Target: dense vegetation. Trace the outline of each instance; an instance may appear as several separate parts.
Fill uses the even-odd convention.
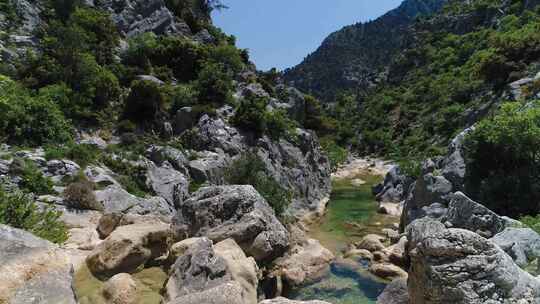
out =
[[[498,114],[479,123],[476,128],[468,137],[466,142],[467,160],[467,193],[498,213],[516,217],[522,215],[540,214],[540,103],[530,103],[526,106],[516,102],[504,104]]]
[[[225,181],[229,184],[251,185],[263,196],[279,217],[283,218],[286,209],[290,203],[292,198],[290,193],[279,185],[272,176],[269,175],[263,162],[257,154],[253,153],[247,153],[234,162],[225,173]]]
[[[66,226],[59,220],[61,213],[56,211],[49,207],[41,208],[37,206],[29,195],[18,192],[12,193],[0,188],[0,224],[5,224],[13,227],[27,230],[40,237],[56,243],[63,243],[68,237]]]

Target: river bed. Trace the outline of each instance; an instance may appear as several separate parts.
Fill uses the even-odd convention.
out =
[[[336,262],[332,263],[330,273],[320,281],[291,292],[288,296],[298,300],[323,300],[335,304],[374,304],[388,282],[382,280],[372,275],[367,271],[368,265],[366,261],[345,259],[341,258],[343,250],[351,243],[359,240],[364,236],[371,233],[381,233],[382,228],[390,228],[399,222],[399,218],[378,214],[377,209],[378,205],[371,192],[371,187],[382,181],[384,176],[360,170],[354,175],[348,175],[333,180],[333,189],[326,215],[317,222],[310,226],[309,236],[318,239],[322,245],[331,250],[337,257]]]

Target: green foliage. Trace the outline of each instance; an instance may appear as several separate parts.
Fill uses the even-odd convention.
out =
[[[21,193],[8,193],[4,190],[0,188],[0,223],[8,225],[13,227],[30,231],[37,236],[48,240],[52,242],[61,244],[67,240],[68,236],[67,228],[60,220],[61,213],[56,211],[51,207],[38,208],[28,195]]]
[[[344,148],[338,145],[331,136],[325,136],[320,139],[320,143],[323,150],[329,158],[332,171],[337,170],[338,166],[346,162],[348,157],[348,151]]]
[[[117,174],[116,178],[117,180],[127,192],[139,197],[144,197],[152,191],[147,187],[146,182],[146,170],[143,168],[132,164],[128,161],[106,155],[102,157],[102,162],[110,169]]]
[[[538,46],[540,42],[540,16],[537,11],[523,10],[522,1],[513,1],[520,6],[513,6],[508,10],[509,2],[476,0],[467,5],[457,1],[452,3],[441,13],[430,19],[420,19],[415,26],[414,41],[410,47],[397,56],[390,68],[390,81],[382,84],[368,93],[363,103],[356,128],[362,130],[362,142],[359,146],[367,153],[389,154],[398,152],[403,157],[421,154],[435,154],[440,152],[456,134],[470,123],[470,109],[477,109],[502,93],[508,83],[524,76],[525,68],[538,59]],[[464,13],[480,17],[469,28],[469,32],[454,34],[451,27],[433,31],[428,30],[433,22],[442,22],[447,19],[460,18]],[[499,15],[501,11],[506,12],[496,27],[487,22],[488,16]]]
[[[52,180],[49,178],[44,176],[35,163],[29,160],[15,159],[10,169],[12,173],[20,176],[21,180],[19,183],[19,187],[24,191],[29,193],[33,193],[37,195],[41,195],[50,194],[54,193]]]
[[[115,51],[119,43],[119,35],[109,15],[96,9],[78,7],[69,13],[69,17],[66,21],[62,20],[52,19],[40,34],[41,41],[39,55],[30,53],[20,65],[18,73],[24,84],[33,88],[41,88],[51,85],[55,85],[45,90],[62,96],[62,109],[67,117],[87,122],[96,123],[99,112],[104,110],[111,102],[119,98],[121,91],[119,83],[116,77],[109,69],[107,65],[113,63]]]
[[[273,209],[278,217],[282,217],[291,201],[292,197],[290,193],[284,189],[276,182],[274,178],[267,173],[264,162],[254,153],[247,153],[231,164],[231,166],[225,171],[225,179],[228,184],[241,185],[252,185],[266,200]]]
[[[224,64],[210,63],[206,63],[199,72],[195,87],[199,93],[198,97],[199,103],[207,104],[222,105],[232,102],[232,97],[233,83],[231,75],[226,70]]]
[[[197,97],[199,93],[197,92],[196,88],[192,85],[187,85],[181,84],[176,86],[173,91],[171,95],[171,107],[170,111],[171,115],[175,115],[179,109],[183,107],[196,105],[198,101]]]
[[[283,110],[276,109],[271,111],[267,109],[268,103],[268,99],[264,97],[260,97],[253,95],[249,95],[240,101],[234,116],[230,120],[232,124],[246,131],[253,133],[258,138],[267,135],[274,139],[285,138],[289,140],[294,140],[296,124],[291,120]]]
[[[536,231],[536,232],[540,234],[540,215],[535,215],[537,216],[525,216],[520,218],[519,221],[523,223],[525,225]]]
[[[420,160],[406,158],[408,159],[402,159],[398,161],[399,169],[400,167],[401,172],[407,176],[415,178],[420,177],[422,174],[422,165]]]
[[[466,185],[467,193],[494,211],[504,215],[513,216],[536,214],[540,213],[540,108],[538,104],[525,108],[518,103],[505,103],[498,114],[479,123],[476,128],[467,138],[466,142],[467,168]]]
[[[148,122],[155,122],[159,117],[159,116],[165,112],[165,108],[168,102],[167,96],[163,91],[161,86],[153,81],[143,80],[135,80],[131,87],[131,91],[125,102],[124,116],[132,121],[141,123]]]
[[[101,152],[95,145],[85,144],[81,144],[70,143],[63,145],[49,145],[45,146],[45,159],[50,160],[57,159],[55,160],[67,159],[71,160],[75,162],[83,168],[90,164],[96,163],[99,158],[100,158]]]
[[[0,135],[10,142],[17,142],[18,144],[35,145],[39,145],[50,142],[55,143],[65,141],[71,139],[71,132],[72,128],[70,124],[64,117],[58,106],[50,96],[40,94],[36,95],[31,95],[28,91],[9,79],[0,75]]]
[[[85,209],[102,211],[103,207],[96,199],[94,192],[96,185],[92,182],[84,178],[80,178],[79,181],[73,182],[67,186],[63,193],[64,198],[68,206],[78,209]]]

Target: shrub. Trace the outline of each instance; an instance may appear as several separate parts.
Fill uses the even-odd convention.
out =
[[[179,109],[183,107],[196,105],[197,101],[197,97],[199,93],[197,91],[192,85],[182,85],[182,84],[175,87],[172,93],[171,100],[171,105],[170,114],[175,115]]]
[[[536,231],[536,232],[540,234],[540,215],[535,215],[537,216],[525,216],[521,218],[520,219],[519,221],[523,223],[525,225]]]
[[[496,212],[513,217],[540,213],[540,108],[538,104],[525,108],[518,103],[507,103],[502,105],[498,114],[480,122],[474,131],[470,133],[466,139],[467,170],[466,183],[467,193]]]
[[[321,139],[321,147],[328,157],[330,162],[331,168],[334,172],[338,167],[339,165],[346,162],[348,156],[348,152],[344,147],[339,146],[331,137],[327,136],[322,138]]]
[[[0,223],[21,229],[27,230],[33,233],[37,236],[48,240],[55,243],[62,243],[66,241],[68,237],[67,228],[60,220],[61,213],[49,207],[38,208],[28,195],[21,193],[7,193],[4,189],[0,189]]]
[[[253,133],[256,137],[260,137],[264,135],[267,129],[266,114],[267,99],[263,97],[258,97],[254,95],[250,95],[240,101],[240,103],[236,110],[235,115],[231,119],[232,124],[242,129]]]
[[[160,114],[164,113],[167,102],[167,98],[163,92],[159,84],[151,81],[143,80],[138,80],[133,82],[130,93],[125,102],[124,116],[127,118],[136,122],[142,123],[153,122],[157,120]]]
[[[244,66],[244,58],[242,58],[242,52],[233,45],[226,44],[222,44],[210,49],[209,61],[218,64],[222,64],[226,70],[233,73],[237,73],[241,71]]]
[[[23,145],[41,145],[45,143],[57,143],[66,141],[70,139],[72,134],[71,132],[72,128],[70,124],[64,117],[58,106],[49,96],[43,95],[33,96],[26,90],[8,78],[4,77],[0,75],[0,135],[10,142],[16,142]]]
[[[87,209],[101,211],[103,210],[103,206],[97,201],[95,195],[94,196],[95,185],[94,183],[85,179],[80,180],[72,183],[67,186],[63,193],[65,201],[67,202],[68,206],[78,209]]]
[[[81,144],[69,143],[62,146],[50,146],[52,145],[45,146],[45,157],[47,160],[58,159],[68,159],[73,161],[83,168],[90,164],[96,162],[99,158],[101,151],[95,145],[87,144]]]
[[[110,169],[117,174],[116,179],[123,187],[128,192],[134,195],[139,197],[143,197],[151,191],[146,184],[146,170],[138,166],[132,165],[130,162],[108,156],[104,156],[101,161]]]
[[[285,110],[280,109],[276,109],[272,111],[266,111],[264,114],[264,119],[266,122],[267,132],[270,137],[274,139],[286,138],[291,141],[295,141],[296,129],[296,123],[288,117]]]
[[[199,93],[198,97],[199,103],[221,105],[233,102],[232,101],[232,96],[233,84],[231,76],[226,72],[224,67],[222,64],[210,63],[206,63],[200,71],[196,83],[196,89]]]
[[[266,200],[273,209],[278,217],[282,217],[284,213],[289,205],[292,198],[291,193],[281,187],[272,176],[267,173],[265,164],[255,153],[247,153],[231,164],[232,165],[225,171],[225,180],[228,184],[247,185],[252,185]]]
[[[53,187],[53,183],[51,179],[47,177],[45,177],[35,164],[35,163],[29,160],[15,159],[11,166],[10,170],[12,174],[18,175],[21,177],[21,181],[19,182],[19,186],[23,191],[36,194],[37,195],[51,194],[54,193]]]

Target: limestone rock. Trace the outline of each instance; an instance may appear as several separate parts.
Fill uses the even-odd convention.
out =
[[[532,261],[540,257],[540,235],[530,228],[512,228],[510,227],[494,236],[491,240],[493,242],[503,249],[520,267],[525,267]]]
[[[238,282],[242,288],[242,296],[244,304],[257,304],[258,271],[258,267],[255,261],[252,257],[248,258],[242,250],[233,239],[227,239],[214,245],[214,250],[217,255],[223,258],[226,262],[228,269],[231,273],[232,280]]]
[[[452,227],[467,229],[483,236],[489,238],[504,230],[506,224],[505,220],[484,206],[473,201],[462,193],[460,192],[456,192],[451,199],[446,217],[446,221],[450,223]]]
[[[374,252],[379,251],[385,248],[382,242],[384,239],[384,237],[377,235],[373,234],[369,234],[364,237],[357,243],[355,245],[357,249],[365,249],[371,252]]]
[[[417,304],[429,303],[434,304],[452,303],[461,304],[483,304],[538,303],[540,299],[540,281],[519,268],[505,252],[492,242],[468,230],[452,228],[447,228],[440,222],[425,218],[414,222],[406,229],[409,241],[408,252],[411,262],[408,281],[410,302]]]
[[[0,303],[23,304],[31,304],[35,303],[46,304],[76,304],[77,302],[72,288],[73,268],[70,260],[63,250],[59,249],[56,245],[35,236],[28,232],[0,224]]]
[[[203,291],[191,293],[187,295],[179,297],[169,302],[165,302],[168,304],[244,304],[242,294],[243,290],[239,283],[234,281],[230,281]]]
[[[232,276],[228,268],[226,260],[220,256],[216,255],[212,245],[212,241],[206,238],[202,238],[190,246],[183,255],[179,257],[171,268],[170,275],[165,287],[166,291],[165,296],[170,301],[192,294],[199,293],[204,291],[232,281]],[[175,302],[180,303],[180,301]]]
[[[408,304],[409,302],[408,297],[407,280],[402,278],[403,279],[398,279],[394,280],[389,284],[387,286],[384,290],[382,294],[377,298],[377,304]]]
[[[294,246],[286,256],[275,261],[275,267],[284,280],[291,286],[300,286],[311,281],[315,281],[329,273],[330,269],[330,264],[336,257],[327,249],[322,246],[319,241],[312,239],[308,239],[305,243],[300,246]]]
[[[95,191],[96,200],[102,204],[105,213],[111,213],[116,212],[140,214],[142,215],[147,214],[153,214],[157,215],[172,216],[174,213],[174,207],[161,197],[143,198],[136,197],[120,187],[115,185],[111,185],[102,190]]]
[[[130,275],[126,273],[121,273],[112,277],[105,283],[103,291],[104,296],[107,300],[107,303],[114,304],[136,304],[138,299],[137,298],[137,287],[136,283]]]
[[[122,272],[130,273],[136,271],[147,262],[166,254],[170,241],[170,229],[168,224],[133,224],[119,227],[115,230],[98,246],[89,255],[86,260],[88,267],[93,274],[99,277],[109,277]]]
[[[278,257],[289,247],[288,232],[275,216],[274,212],[268,204],[252,186],[213,186],[201,188],[180,206],[177,214],[173,219],[172,227],[177,240],[193,237],[205,236],[216,242],[231,238],[239,244],[248,255],[252,256],[258,261]]]
[[[389,279],[391,280],[401,278],[407,278],[407,272],[398,266],[392,264],[384,263],[374,263],[369,267],[369,271],[373,274],[381,278],[385,279]]]
[[[169,205],[179,206],[189,195],[189,181],[183,174],[173,168],[168,162],[164,162],[161,166],[157,166],[152,163],[148,165],[147,178],[147,186],[153,190],[158,196],[163,198],[167,201]]]

